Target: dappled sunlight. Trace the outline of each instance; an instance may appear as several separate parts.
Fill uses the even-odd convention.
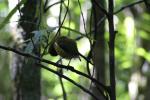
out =
[[[60,12],[60,4],[56,4],[56,5],[51,7],[50,12],[53,16],[58,17]],[[51,1],[47,4],[50,5],[51,5],[59,1],[60,0],[49,0]]]
[[[146,85],[147,79],[138,72],[136,72],[132,74],[130,81],[128,84],[129,93],[130,97],[131,100],[137,100],[137,98],[138,94],[140,99],[140,100],[144,100],[144,96],[143,95],[139,95],[139,94],[139,90],[140,92],[139,87],[142,88],[144,88]]]
[[[16,28],[16,27],[18,23],[15,21],[18,21],[20,16],[19,13],[19,11],[17,11],[12,17],[10,20],[10,23],[9,23],[12,28]],[[13,0],[13,3],[12,0],[8,0],[9,6],[9,11],[10,11],[18,4],[18,0]]]
[[[134,21],[132,17],[126,17],[124,22],[125,28],[125,30],[124,30],[126,34],[128,40],[132,39],[133,40],[135,32],[135,30]]]
[[[58,20],[54,17],[49,17],[47,20],[47,22],[48,26],[53,27],[59,26],[58,25]]]

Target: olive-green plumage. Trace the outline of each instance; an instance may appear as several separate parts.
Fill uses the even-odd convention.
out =
[[[54,47],[58,55],[59,55],[64,58],[68,59],[77,58],[79,57],[79,52],[78,51],[76,42],[74,40],[70,39],[65,36],[60,36],[62,37],[58,37],[54,43]]]

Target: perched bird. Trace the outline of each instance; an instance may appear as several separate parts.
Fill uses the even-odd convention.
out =
[[[58,55],[59,55],[64,58],[68,59],[77,58],[79,57],[79,53],[77,47],[77,45],[75,41],[71,39],[66,37],[67,36],[60,36],[62,37],[58,37],[54,43],[54,47]]]
[[[52,55],[59,55],[64,58],[67,59],[71,60],[73,58],[79,58],[80,60],[79,56],[83,57],[85,60],[92,64],[91,61],[86,58],[86,57],[79,53],[76,42],[72,39],[69,38],[65,36],[59,36],[61,37],[57,37],[57,38],[53,44],[52,43],[50,50],[49,48],[49,53]]]

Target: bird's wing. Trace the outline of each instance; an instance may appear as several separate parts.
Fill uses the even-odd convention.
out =
[[[78,52],[76,44],[72,43],[71,43],[68,45],[63,45],[68,43],[63,43],[64,41],[60,43],[59,42],[59,46],[65,51],[70,54],[77,55],[78,55]]]

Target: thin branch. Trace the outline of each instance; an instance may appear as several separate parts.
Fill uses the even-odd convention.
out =
[[[68,68],[70,69],[68,70],[75,69],[71,66],[67,66],[55,63],[51,61],[44,59],[41,58],[37,56],[29,54],[30,53],[25,53],[9,47],[7,47],[0,45],[0,48],[8,51],[11,51],[25,57],[32,58],[40,61],[43,62],[56,66],[59,68],[69,69]]]
[[[66,9],[68,9],[68,26],[70,29],[71,21],[71,13],[69,7],[69,5],[67,6],[64,1],[63,4]],[[68,30],[68,37],[70,34],[70,30]],[[69,0],[67,1],[70,2]]]
[[[45,10],[49,1],[50,0],[46,0],[44,3],[43,8],[44,13],[45,11]]]
[[[126,5],[122,7],[118,10],[115,12],[113,13],[116,14],[117,14],[125,9],[133,6],[144,2],[143,0],[139,0],[141,1],[137,1],[133,3]]]
[[[63,8],[62,5],[64,4],[60,3],[60,5],[59,12],[60,10],[59,15],[59,19],[58,20],[59,26],[61,26],[61,21]],[[61,27],[60,29],[59,32],[59,36],[61,32]],[[61,3],[63,0],[60,0]],[[65,18],[64,19],[65,21]]]
[[[86,25],[84,24],[86,24],[83,13],[81,6],[81,4],[79,0],[78,1],[78,2],[81,14],[83,22],[84,30],[87,36],[88,36],[87,33],[86,29]]]
[[[44,8],[44,13],[46,13],[51,7],[61,3],[65,1],[59,1],[51,5],[46,8]]]
[[[29,39],[31,39],[31,43],[32,43],[34,50],[36,47],[32,37]]]
[[[36,26],[37,30],[39,30],[42,17],[42,0],[39,0],[38,5],[38,12],[39,10],[38,14],[38,18]]]
[[[61,27],[64,29],[66,29],[76,33],[84,37],[87,37],[85,34],[78,31],[74,29],[64,26]]]
[[[92,77],[87,75],[87,74],[84,73],[74,69],[74,67],[70,66],[60,65],[62,64],[55,63],[51,61],[44,59],[41,58],[30,54],[29,53],[25,53],[9,47],[7,47],[0,45],[0,49],[2,49],[16,53],[22,56],[34,59],[39,60],[41,62],[47,63],[55,66],[59,68],[61,68],[69,70],[77,74],[87,78],[91,80],[96,84],[100,86],[104,89],[105,92],[108,92],[109,87],[104,85],[98,81],[94,78],[92,78]]]
[[[60,35],[60,31],[64,23],[67,16],[67,14],[69,10],[69,7],[68,9],[67,8],[63,19],[61,24],[60,24],[55,36],[52,40],[53,41]],[[69,2],[66,4],[69,6]]]
[[[94,64],[86,57],[80,53],[78,54],[86,61],[92,65]]]
[[[67,96],[64,85],[63,81],[61,76],[59,76],[59,80],[62,88],[63,94],[63,99],[66,100],[67,100]],[[59,70],[58,68],[58,72],[63,75],[63,70],[61,69]]]
[[[38,66],[49,71],[59,76],[60,77],[61,77],[67,80],[81,89],[85,92],[87,93],[97,100],[99,100],[98,97],[97,97],[91,92],[87,89],[82,86],[73,80],[62,74],[58,72],[47,67],[41,64],[38,64],[41,66]]]
[[[100,9],[108,18],[108,12],[99,4],[96,0],[92,0]]]
[[[89,21],[90,19],[89,24],[89,34],[90,36],[88,37],[92,37],[91,30],[92,30],[92,26],[93,22],[92,24],[93,19],[92,21],[93,17],[93,12],[92,14],[93,10],[92,8],[90,13],[90,17]],[[92,56],[91,51],[92,53],[92,46],[91,48],[92,44],[92,40],[88,38],[90,45],[90,50],[88,54],[87,59],[90,59]],[[88,75],[92,77],[90,70],[90,67],[88,62],[86,63],[87,69],[86,67]],[[93,68],[94,68],[94,67],[93,66]]]

